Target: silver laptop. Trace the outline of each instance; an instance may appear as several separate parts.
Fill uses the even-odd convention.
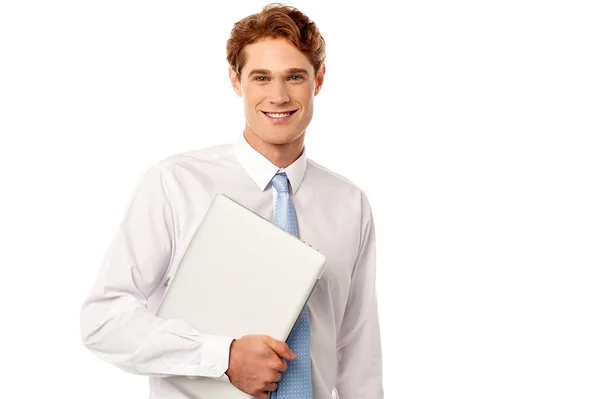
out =
[[[218,334],[238,338],[250,334],[266,334],[284,342],[321,276],[326,264],[326,257],[321,252],[257,214],[240,205],[225,195],[219,194],[214,197],[172,280],[157,313],[161,318],[179,318],[189,323],[203,333]],[[184,376],[166,377],[168,382],[191,399],[248,399],[253,398],[228,382],[205,377],[191,378]]]

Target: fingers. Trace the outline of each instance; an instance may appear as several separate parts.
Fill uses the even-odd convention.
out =
[[[282,373],[278,372],[274,372],[270,375],[269,379],[263,384],[267,385],[270,383],[276,383],[280,381],[282,377]]]
[[[268,378],[267,382],[264,382],[261,388],[262,392],[272,392],[277,390],[278,383],[281,379],[282,377],[282,373],[277,372],[273,372]]]
[[[287,370],[288,366],[286,361],[278,357],[276,357],[269,362],[269,367],[274,370],[281,372],[285,372]]]
[[[277,388],[277,383],[271,383],[266,386],[265,390],[269,392],[274,392]]]
[[[296,355],[289,347],[285,342],[277,340],[269,336],[265,336],[264,342],[271,347],[272,350],[276,352],[279,357],[289,360],[296,360]]]
[[[275,383],[269,383],[265,385],[264,391],[255,396],[256,399],[268,399],[269,397],[269,393],[277,390],[277,383],[273,382]]]
[[[276,368],[277,371],[283,372],[287,371],[288,367],[287,362],[285,360],[281,359],[281,363],[280,367]]]

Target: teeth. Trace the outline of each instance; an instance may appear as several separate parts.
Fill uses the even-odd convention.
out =
[[[267,115],[273,118],[281,118],[289,116],[292,113],[288,112],[286,113],[264,113]]]

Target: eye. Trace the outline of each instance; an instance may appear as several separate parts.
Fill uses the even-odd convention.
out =
[[[298,82],[303,80],[304,79],[303,76],[299,75],[294,75],[289,78],[293,81],[297,81]]]
[[[254,79],[254,81],[261,82],[266,82],[268,78],[265,76],[256,76]]]

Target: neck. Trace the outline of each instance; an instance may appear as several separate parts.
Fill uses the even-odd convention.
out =
[[[282,144],[270,143],[263,140],[254,133],[246,126],[244,132],[244,136],[247,142],[258,152],[266,158],[272,163],[280,168],[286,168],[298,159],[302,153],[304,146],[305,131],[298,138],[291,142]]]

